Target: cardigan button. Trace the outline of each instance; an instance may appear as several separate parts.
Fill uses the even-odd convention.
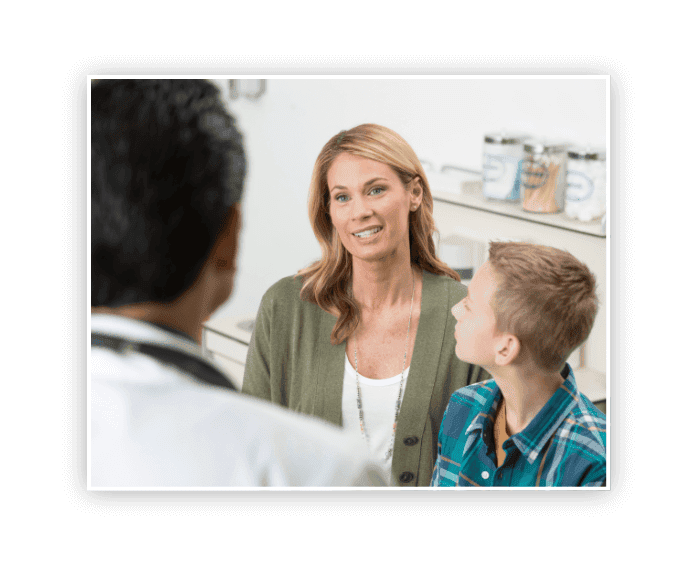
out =
[[[415,476],[414,475],[413,473],[406,471],[408,472],[404,472],[399,475],[399,481],[402,483],[407,483],[413,480]]]
[[[419,439],[415,436],[410,436],[405,438],[403,442],[407,446],[412,446],[418,443]]]

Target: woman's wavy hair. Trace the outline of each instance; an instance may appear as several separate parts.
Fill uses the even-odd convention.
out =
[[[429,272],[459,281],[459,275],[437,257],[433,237],[436,230],[433,215],[433,200],[429,184],[422,166],[414,151],[403,138],[393,131],[383,126],[372,124],[363,124],[335,135],[326,143],[316,160],[311,179],[309,198],[309,215],[311,224],[322,250],[322,258],[296,274],[304,278],[300,298],[316,304],[327,312],[338,310],[339,316],[331,335],[331,343],[335,345],[347,339],[357,327],[360,321],[358,305],[350,294],[349,285],[352,274],[352,261],[332,224],[329,211],[329,192],[326,173],[338,155],[345,153],[373,160],[390,166],[398,176],[406,189],[411,190],[414,182],[419,180],[423,191],[422,203],[415,211],[411,211],[409,218],[409,236],[411,263]]]

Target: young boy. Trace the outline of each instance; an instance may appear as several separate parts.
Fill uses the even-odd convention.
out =
[[[606,418],[577,388],[573,372],[565,360],[589,335],[597,310],[594,277],[587,267],[567,252],[549,247],[524,243],[494,243],[490,245],[489,259],[476,273],[470,284],[467,297],[451,309],[455,319],[456,354],[461,360],[481,366],[492,375],[493,379],[462,388],[452,395],[440,429],[437,456],[431,486],[544,487],[604,486],[606,482]]]

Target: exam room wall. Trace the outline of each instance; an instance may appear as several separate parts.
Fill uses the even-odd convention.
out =
[[[426,79],[268,79],[264,96],[254,101],[245,99],[227,100],[244,136],[249,162],[243,207],[243,227],[234,294],[215,314],[215,318],[231,316],[254,316],[264,292],[275,282],[320,258],[320,248],[308,223],[307,196],[313,164],[324,143],[337,132],[367,122],[382,124],[398,132],[410,143],[419,157],[436,165],[451,164],[481,171],[483,134],[495,130],[524,131],[533,135],[595,146],[606,146],[606,81],[602,79]],[[229,91],[227,80],[217,80],[226,96]]]

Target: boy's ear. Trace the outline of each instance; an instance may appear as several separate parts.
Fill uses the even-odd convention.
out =
[[[495,357],[496,366],[505,366],[510,364],[520,355],[521,349],[521,345],[518,338],[514,335],[509,333],[503,333],[499,338],[496,346]]]

